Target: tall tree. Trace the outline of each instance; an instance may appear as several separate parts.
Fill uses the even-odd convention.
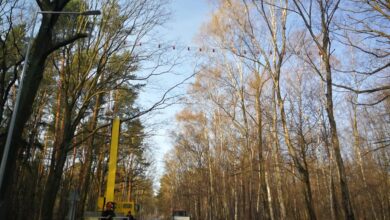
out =
[[[0,193],[0,216],[8,216],[7,213],[9,209],[6,201],[12,199],[12,182],[15,171],[17,156],[20,148],[23,129],[31,114],[34,101],[41,81],[43,77],[44,69],[47,57],[54,51],[79,39],[88,36],[85,34],[77,33],[64,39],[54,39],[52,36],[56,34],[52,32],[61,14],[42,14],[42,19],[40,27],[36,37],[33,42],[28,61],[25,74],[23,79],[23,89],[21,87],[19,105],[16,113],[16,118],[13,133],[11,138],[9,154],[6,163],[6,167],[4,176],[4,180]],[[58,0],[54,1],[44,0],[37,0],[36,2],[41,11],[62,11],[66,5],[71,0]],[[2,152],[4,148],[4,144],[2,144],[1,150]],[[36,16],[39,14],[35,14],[32,16]]]
[[[343,209],[347,219],[355,219],[350,194],[348,187],[347,178],[345,171],[344,163],[341,154],[340,144],[334,112],[333,93],[333,84],[331,56],[332,50],[331,44],[332,40],[330,35],[332,30],[332,26],[334,21],[335,15],[339,8],[340,1],[316,1],[318,2],[311,1],[306,5],[300,2],[293,0],[298,14],[303,21],[318,50],[321,57],[322,65],[324,69],[322,70],[321,67],[315,69],[326,83],[326,108],[331,134],[331,141],[334,152],[338,173],[341,188]],[[320,32],[316,34],[316,30],[313,24],[316,18],[312,15],[312,10],[316,10],[320,16],[318,21],[320,25]],[[320,34],[320,38],[316,35]],[[323,76],[323,70],[324,72],[325,76]]]

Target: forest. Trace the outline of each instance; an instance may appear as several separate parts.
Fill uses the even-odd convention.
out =
[[[186,210],[191,220],[318,219],[364,219],[385,220],[390,218],[390,2],[386,0],[207,0],[213,9],[195,38],[197,50],[182,48],[195,64],[184,80],[164,90],[161,95],[149,105],[141,105],[140,92],[152,93],[147,86],[163,77],[175,77],[174,68],[181,68],[183,53],[169,43],[163,43],[159,32],[173,15],[169,5],[173,0],[0,0],[0,219],[20,220],[24,219],[41,220],[87,219],[87,213],[95,211],[98,198],[105,193],[110,156],[111,124],[115,117],[121,118],[115,193],[116,201],[134,201],[140,208],[135,215],[138,220],[171,220],[173,210]],[[181,107],[175,117],[174,128],[170,130],[171,148],[164,156],[164,167],[157,167],[153,147],[148,140],[154,135],[152,126],[145,121],[145,116],[169,109],[174,105]],[[180,85],[186,85],[183,96],[172,93]],[[78,203],[72,203],[71,195],[76,195]],[[160,178],[156,170],[163,170]]]
[[[17,0],[2,0],[0,10],[1,33],[0,46],[0,110],[0,148],[2,163],[7,164],[1,179],[0,202],[0,219],[47,219],[69,219],[70,195],[77,192],[78,200],[75,212],[75,219],[83,219],[84,213],[96,210],[97,199],[104,194],[107,178],[112,119],[118,116],[121,120],[121,132],[117,166],[116,189],[118,200],[130,199],[141,205],[144,213],[152,212],[153,186],[151,147],[145,141],[149,134],[140,118],[149,112],[165,106],[169,97],[163,97],[152,105],[141,108],[136,102],[140,91],[154,75],[166,73],[174,64],[164,48],[136,47],[165,22],[169,13],[163,1],[149,0],[122,1],[44,0],[31,1]],[[7,139],[13,115],[15,115],[13,133]],[[10,146],[7,158],[3,157],[7,144],[10,139]],[[24,78],[20,75],[25,71]],[[16,114],[12,114],[16,107]]]
[[[172,132],[173,148],[166,156],[164,174],[160,181],[158,199],[160,211],[167,220],[171,209],[188,209],[193,219],[235,219],[390,219],[389,183],[390,79],[389,61],[390,51],[390,1],[330,0],[225,0],[220,0],[208,23],[204,25],[199,38],[200,44],[215,49],[211,53],[203,54],[194,81],[187,89],[187,99],[181,112],[177,114],[177,128]]]

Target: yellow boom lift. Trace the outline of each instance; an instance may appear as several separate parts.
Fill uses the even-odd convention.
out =
[[[130,210],[133,215],[137,214],[138,209],[133,201],[116,201],[115,196],[115,187],[116,169],[118,149],[120,130],[120,120],[118,116],[113,120],[112,131],[110,150],[109,167],[108,173],[106,191],[104,197],[99,197],[97,207],[98,205],[98,211],[103,211],[107,202],[113,202],[115,205],[115,212],[117,216],[125,216]]]

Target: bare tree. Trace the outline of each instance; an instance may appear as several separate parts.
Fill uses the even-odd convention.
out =
[[[301,2],[293,1],[298,14],[302,19],[320,54],[325,76],[323,76],[321,67],[314,68],[317,72],[326,83],[326,107],[328,119],[330,125],[332,145],[334,152],[338,171],[342,197],[343,209],[347,219],[355,219],[347,181],[344,164],[341,154],[339,138],[338,138],[336,122],[334,114],[333,93],[333,82],[331,65],[331,54],[332,52],[330,35],[334,17],[339,7],[340,1],[324,1],[320,0],[315,2],[311,1],[306,5]],[[319,22],[321,26],[319,34],[315,32],[314,22]],[[320,17],[317,19],[314,15],[312,10],[318,12]]]

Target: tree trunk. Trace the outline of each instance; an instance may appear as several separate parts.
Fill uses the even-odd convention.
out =
[[[310,219],[316,219],[316,216],[313,202],[311,184],[309,167],[307,161],[307,151],[308,145],[305,137],[304,130],[303,126],[304,126],[303,112],[302,93],[302,78],[298,77],[299,86],[298,105],[298,124],[296,129],[298,134],[298,144],[300,148],[300,154],[303,162],[298,162],[298,170],[303,181],[305,187],[304,188],[305,201],[309,216]]]
[[[86,201],[89,190],[87,189],[90,187],[91,177],[92,169],[91,171],[94,154],[95,142],[94,144],[95,135],[92,135],[88,140],[86,145],[88,149],[87,148],[86,159],[84,165],[81,170],[80,177],[79,189],[78,190],[80,194],[80,200],[78,203],[76,214],[76,217],[81,219],[83,215]],[[100,94],[96,97],[96,101],[92,117],[90,122],[89,131],[94,131],[97,125],[97,121],[100,109],[102,99],[102,95]]]
[[[339,140],[337,132],[337,128],[333,110],[332,81],[332,76],[330,64],[328,51],[327,50],[328,46],[324,46],[326,54],[322,56],[326,71],[326,85],[327,89],[326,98],[326,107],[328,119],[330,125],[332,146],[333,146],[334,154],[338,172],[342,197],[342,202],[344,211],[347,219],[349,220],[353,220],[355,219],[351,201],[348,186],[344,165],[341,153]],[[324,39],[329,39],[328,36],[325,36]],[[328,42],[328,40],[326,44],[330,42]]]
[[[75,128],[72,124],[71,119],[71,113],[69,108],[66,104],[64,107],[64,112],[62,120],[63,124],[62,126],[61,133],[57,135],[55,140],[53,153],[49,172],[45,186],[45,190],[43,196],[43,201],[41,209],[41,220],[49,220],[53,218],[54,207],[57,195],[60,185],[62,177],[63,171],[67,157],[68,152],[72,143],[73,135],[74,137]]]
[[[269,176],[267,171],[265,171],[265,179],[267,191],[267,201],[269,205],[270,219],[273,220],[274,220],[274,213],[272,205],[272,195],[270,186],[269,181]]]
[[[208,138],[207,130],[205,127],[204,133],[204,137],[206,144],[207,149],[207,153],[208,171],[208,186],[209,190],[208,199],[208,214],[209,220],[213,220],[214,218],[214,213],[215,209],[214,204],[214,188],[213,184],[214,184],[213,176],[214,174],[212,170],[212,164],[210,144]]]
[[[0,193],[0,216],[4,216],[6,220],[7,219],[13,219],[10,215],[9,217],[10,203],[6,201],[11,201],[13,196],[11,192],[13,191],[13,177],[15,173],[16,166],[17,160],[17,156],[20,148],[23,129],[26,122],[31,114],[33,99],[29,94],[34,93],[34,98],[39,86],[39,82],[41,81],[45,62],[44,60],[35,61],[35,60],[30,62],[29,68],[26,70],[31,72],[31,74],[26,73],[25,77],[25,81],[32,81],[37,82],[27,88],[25,86],[22,88],[19,106],[17,113],[18,117],[16,117],[14,131],[11,140],[9,152],[8,157],[6,163],[6,167],[3,180],[2,187]],[[40,58],[40,55],[35,56]],[[1,148],[4,149],[4,144]]]
[[[330,55],[331,57],[330,47],[329,28],[330,22],[326,16],[328,12],[323,6],[322,1],[319,3],[321,12],[321,24],[322,40],[322,44],[318,43],[317,42],[317,46],[320,51],[323,63],[325,68],[326,80],[326,109],[329,123],[330,127],[331,137],[331,142],[333,147],[335,159],[337,167],[342,197],[342,202],[344,211],[347,219],[349,220],[353,220],[355,219],[349,192],[346,174],[344,165],[341,153],[340,145],[338,136],[337,131],[336,121],[334,115],[332,81],[332,74],[330,62]],[[335,7],[333,10],[337,10],[337,3]]]
[[[308,209],[310,219],[315,220],[316,216],[314,210],[311,197],[311,191],[309,175],[307,168],[307,166],[303,165],[302,164],[299,160],[297,153],[292,143],[287,125],[287,121],[284,106],[284,102],[281,96],[279,80],[279,76],[277,75],[274,80],[275,86],[276,95],[279,107],[280,114],[284,133],[285,140],[288,150],[289,153],[293,160],[295,168],[296,168],[302,178],[303,178],[305,187],[304,192],[306,206]],[[302,143],[301,143],[301,149],[302,147]]]
[[[280,219],[286,219],[286,211],[284,202],[284,198],[282,189],[281,176],[280,166],[279,155],[279,151],[280,147],[278,133],[277,109],[276,96],[275,91],[275,87],[272,88],[273,96],[273,114],[272,118],[273,126],[271,131],[273,136],[274,146],[272,151],[274,162],[276,162],[275,173],[276,177],[277,187],[277,194],[280,210]]]
[[[45,185],[45,189],[44,193],[42,206],[41,211],[41,219],[44,220],[51,220],[53,217],[54,206],[57,196],[56,196],[59,188],[63,171],[67,156],[67,152],[63,152],[71,145],[71,140],[68,139],[70,138],[66,138],[66,142],[65,140],[61,145],[61,151],[58,155],[56,160],[56,164],[53,169],[49,173],[47,181]],[[60,198],[63,199],[65,198]]]
[[[305,201],[309,215],[309,218],[313,220],[316,219],[316,216],[313,204],[312,194],[311,190],[311,186],[309,173],[306,168],[305,170],[301,175],[303,178],[303,180],[305,187],[304,186]]]
[[[264,218],[267,219],[271,219],[275,218],[270,214],[273,213],[271,205],[272,204],[268,202],[273,199],[271,199],[267,189],[268,187],[266,179],[265,162],[263,155],[263,139],[262,132],[263,134],[262,127],[262,113],[261,102],[260,98],[261,92],[260,79],[258,78],[257,80],[259,85],[256,89],[255,103],[257,124],[257,142],[258,160],[260,171],[259,169],[260,175],[260,179],[259,183],[261,190],[261,197],[263,201],[264,209]]]
[[[59,14],[43,14],[41,25],[35,40],[32,46],[26,70],[23,81],[23,88],[20,88],[20,94],[19,107],[16,112],[17,117],[16,118],[13,133],[11,138],[9,154],[7,159],[3,182],[0,193],[0,216],[4,217],[7,219],[13,219],[9,215],[9,203],[6,201],[11,201],[12,197],[13,185],[12,178],[16,168],[17,157],[20,147],[20,142],[25,125],[29,118],[32,112],[32,107],[41,81],[43,77],[45,62],[49,54],[61,46],[69,44],[84,36],[73,36],[75,37],[59,44],[54,45],[52,38],[52,31],[58,19]],[[41,4],[40,6],[42,11],[61,11],[70,0],[65,0],[63,1],[54,1],[50,4]],[[0,151],[3,152],[4,146],[3,144]]]
[[[351,102],[353,110],[352,126],[353,128],[354,145],[355,151],[355,157],[356,157],[360,172],[364,187],[366,190],[368,194],[368,199],[369,201],[372,214],[371,218],[372,217],[376,220],[378,219],[373,200],[372,195],[369,191],[369,187],[367,183],[366,176],[363,165],[363,159],[361,155],[361,144],[357,121],[357,106]],[[354,101],[356,104],[357,100],[357,95]]]
[[[323,128],[323,140],[325,144],[325,149],[327,153],[327,155],[329,159],[329,172],[330,192],[330,199],[331,213],[333,218],[336,219],[340,219],[338,204],[336,193],[336,189],[334,181],[333,172],[333,165],[334,161],[333,158],[333,154],[330,149],[330,145],[328,137],[329,137],[327,128],[324,117],[323,111],[321,111],[321,124]]]
[[[237,174],[234,174],[234,186],[232,187],[233,191],[234,205],[234,220],[238,220],[238,195],[237,191],[239,189],[237,189],[238,187]],[[235,173],[236,167],[236,161],[233,161],[233,169]]]

